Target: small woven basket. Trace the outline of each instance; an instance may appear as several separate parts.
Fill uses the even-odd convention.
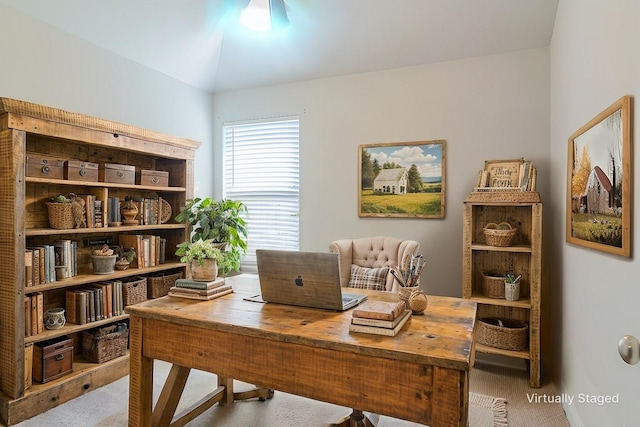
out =
[[[494,270],[482,272],[482,289],[483,295],[489,298],[505,298],[505,277],[501,272]]]
[[[528,328],[527,324],[518,320],[502,318],[479,318],[476,333],[476,339],[478,343],[496,348],[508,350],[523,350],[527,348]]]
[[[516,229],[506,222],[502,222],[498,224],[494,223],[488,223],[483,230],[486,244],[491,246],[504,247],[510,246],[512,243],[516,234]]]
[[[151,277],[147,277],[147,284],[148,298],[152,299],[157,298],[164,296],[168,294],[170,288],[174,286],[177,279],[184,277],[182,271],[171,274],[163,274]]]
[[[73,229],[75,225],[71,203],[64,203],[46,202],[48,213],[49,224],[52,229]]]
[[[147,278],[145,277],[133,276],[135,277],[126,278],[122,280],[123,286],[123,296],[124,306],[132,305],[141,302],[145,301],[147,298]]]
[[[106,334],[107,335],[98,336],[90,331],[82,331],[82,354],[84,358],[91,362],[98,363],[102,363],[115,358],[125,355],[127,350],[128,338],[128,329],[125,330]]]

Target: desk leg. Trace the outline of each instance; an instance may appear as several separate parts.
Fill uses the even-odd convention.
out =
[[[344,417],[337,422],[330,425],[332,427],[375,427],[377,423],[377,418],[375,424],[360,410],[353,409],[352,413],[349,415]]]
[[[144,357],[142,353],[143,343],[142,330],[143,322],[142,318],[130,317],[130,375],[129,398],[129,410],[128,425],[131,427],[150,427],[152,420],[153,390],[153,360]]]
[[[153,412],[153,426],[167,426],[170,424],[182,394],[191,369],[174,364],[171,368]]]
[[[252,390],[241,392],[233,392],[233,379],[228,378],[226,377],[218,376],[218,387],[225,387],[226,393],[225,398],[220,403],[221,406],[228,403],[231,403],[236,400],[245,400],[253,398],[257,398],[261,401],[272,398],[274,394],[274,390],[272,389],[262,388],[258,387]]]

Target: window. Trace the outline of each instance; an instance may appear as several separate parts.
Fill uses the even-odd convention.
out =
[[[242,201],[248,207],[248,251],[242,262],[242,269],[246,272],[257,272],[255,249],[299,250],[299,121],[297,117],[284,118],[258,122],[225,124],[223,128],[223,197]]]

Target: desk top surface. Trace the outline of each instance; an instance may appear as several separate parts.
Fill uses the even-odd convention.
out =
[[[240,275],[225,279],[227,283],[232,284],[234,293],[209,301],[201,301],[167,296],[126,307],[126,311],[132,316],[215,330],[324,348],[390,358],[468,371],[470,366],[473,331],[476,313],[476,303],[470,300],[448,297],[428,296],[428,307],[423,315],[414,315],[395,337],[350,332],[349,327],[353,309],[343,312],[247,301],[242,298],[260,293],[257,275]],[[369,299],[398,300],[397,293],[369,291],[350,288],[349,292],[368,293]]]

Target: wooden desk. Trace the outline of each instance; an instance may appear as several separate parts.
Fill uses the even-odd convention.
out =
[[[350,310],[343,313],[322,310],[244,301],[242,297],[256,294],[258,287],[257,276],[241,275],[226,280],[234,286],[235,293],[210,301],[199,301],[165,297],[126,307],[130,317],[130,363],[129,426],[149,426],[153,423],[167,424],[165,402],[162,397],[152,414],[153,359],[165,360],[183,369],[193,368],[215,373],[225,380],[223,403],[233,403],[231,378],[301,396],[437,427],[454,426],[466,427],[468,418],[468,387],[476,306],[475,302],[457,298],[429,296],[429,304],[424,316],[413,316],[396,338],[349,332]],[[397,299],[397,295],[381,292],[369,292],[371,299]]]

